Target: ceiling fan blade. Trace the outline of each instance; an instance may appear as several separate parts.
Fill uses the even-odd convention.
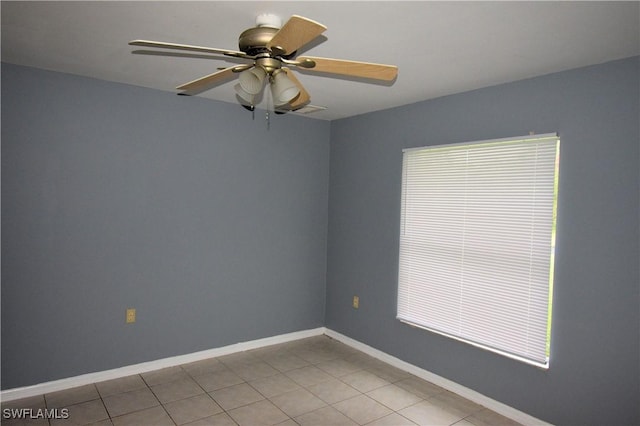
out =
[[[195,95],[212,88],[229,80],[237,71],[235,66],[233,67],[226,68],[211,74],[181,85],[175,89],[184,91],[179,94],[184,95]]]
[[[396,78],[398,71],[397,66],[336,59],[304,56],[306,57],[296,57],[297,61],[303,62],[309,60],[315,62],[315,66],[307,69],[309,71],[322,72],[341,75],[358,77],[386,81],[391,81]]]
[[[297,86],[300,91],[300,93],[291,101],[289,103],[291,110],[296,110],[302,107],[307,104],[310,100],[310,96],[309,94],[291,70],[283,67],[283,70],[294,84]]]
[[[272,38],[267,44],[267,48],[280,54],[290,54],[297,50],[314,39],[325,31],[327,27],[310,19],[296,15],[293,15]]]
[[[249,58],[254,58],[247,55],[243,52],[199,46],[163,42],[144,40],[134,40],[129,42],[129,45],[138,46],[169,49],[210,53],[236,57]]]

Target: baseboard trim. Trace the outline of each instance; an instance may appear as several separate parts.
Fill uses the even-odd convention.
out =
[[[98,372],[90,373],[29,386],[0,391],[0,401],[10,401],[23,398],[40,395],[84,385],[123,377],[202,360],[208,358],[217,357],[234,353],[273,345],[325,334],[326,329],[322,327],[295,332],[244,342],[237,343],[222,347],[146,362]]]
[[[332,338],[393,366],[430,382],[487,408],[524,425],[538,426],[545,425],[550,426],[550,424],[521,411],[495,400],[464,386],[409,363],[403,361],[384,352],[330,329],[325,329],[324,334]]]

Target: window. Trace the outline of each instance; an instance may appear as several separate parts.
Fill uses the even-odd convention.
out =
[[[556,134],[548,134],[497,140],[409,149],[403,152],[403,166],[398,298],[398,317],[401,321],[548,369],[553,277],[553,260],[559,149],[560,140]]]

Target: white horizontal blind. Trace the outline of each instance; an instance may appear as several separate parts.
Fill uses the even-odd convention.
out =
[[[398,298],[398,318],[403,321],[544,367],[548,365],[547,343],[549,314],[555,202],[555,185],[559,139],[555,134],[510,139],[412,149],[404,151]]]

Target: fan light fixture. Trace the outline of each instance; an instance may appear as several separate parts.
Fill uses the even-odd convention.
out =
[[[260,66],[256,66],[248,70],[242,71],[239,76],[239,83],[234,86],[236,93],[246,106],[254,107],[259,98],[264,85],[264,80],[268,77],[275,107],[282,107],[294,99],[300,94],[300,88],[288,77],[286,72],[281,69],[271,70],[266,70]]]

